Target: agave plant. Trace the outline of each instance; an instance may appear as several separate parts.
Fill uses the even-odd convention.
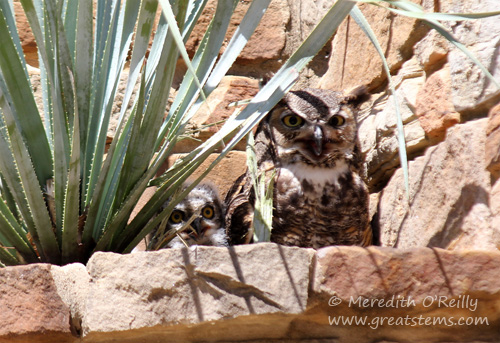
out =
[[[254,0],[223,54],[219,54],[237,0],[219,0],[213,19],[192,59],[188,59],[185,44],[208,0],[20,0],[38,45],[43,94],[43,111],[37,107],[15,24],[12,2],[0,0],[0,198],[0,265],[11,265],[36,262],[64,264],[76,261],[85,262],[94,251],[130,252],[145,236],[168,216],[175,205],[249,132],[292,86],[298,74],[324,45],[349,13],[363,26],[366,22],[352,0],[338,0],[299,48],[242,111],[238,110],[213,137],[171,167],[159,178],[153,178],[182,135],[187,124],[232,65],[260,20],[271,0]],[[115,135],[106,153],[106,136],[119,81],[129,63],[126,88]],[[188,69],[166,116],[165,112],[178,56],[185,60]],[[224,140],[225,145],[219,157],[183,192],[178,191],[182,184]],[[146,188],[157,185],[157,191],[133,219],[130,214]],[[388,1],[406,14],[418,12],[408,1]],[[153,24],[159,5],[163,11],[153,36]],[[169,206],[157,216],[157,210],[169,199]],[[401,136],[401,156],[405,156],[404,140]],[[376,41],[368,26],[364,26],[367,33]],[[134,92],[134,86],[139,82],[139,89]]]

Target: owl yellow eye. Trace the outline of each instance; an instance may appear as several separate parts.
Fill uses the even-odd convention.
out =
[[[170,217],[170,221],[175,224],[182,222],[183,218],[183,213],[181,211],[175,210],[177,211],[173,211]]]
[[[299,116],[295,115],[288,115],[282,118],[282,122],[287,126],[291,128],[297,128],[303,125],[304,123],[304,119]]]
[[[339,115],[334,115],[330,120],[330,125],[334,127],[338,127],[344,125],[345,121],[345,118]]]
[[[214,211],[212,207],[208,206],[207,206],[202,209],[202,216],[208,219],[209,219],[213,218],[214,214]]]

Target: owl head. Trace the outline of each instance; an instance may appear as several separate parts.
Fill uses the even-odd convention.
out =
[[[282,164],[304,163],[311,166],[334,167],[336,162],[340,160],[352,160],[355,153],[357,142],[357,126],[354,111],[355,103],[362,91],[358,90],[354,94],[345,95],[340,92],[318,89],[307,89],[289,92],[281,102],[268,114],[266,122],[275,146],[275,154],[278,160]]]
[[[185,229],[179,235],[173,238],[166,246],[171,248],[195,245],[227,246],[227,240],[224,227],[224,206],[220,199],[217,188],[212,183],[201,183],[193,188],[183,201],[175,206],[169,218],[164,232],[166,233]],[[183,186],[184,190],[188,185]]]

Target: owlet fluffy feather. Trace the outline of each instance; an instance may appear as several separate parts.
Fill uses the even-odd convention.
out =
[[[211,183],[201,183],[193,188],[183,201],[176,205],[169,218],[164,231],[160,232],[154,231],[149,238],[152,239],[151,245],[154,247],[159,247],[163,238],[176,231],[180,230],[186,226],[187,227],[164,246],[167,248],[175,248],[194,245],[227,246],[228,242],[224,226],[224,207],[219,195],[217,188]],[[189,224],[187,223],[193,215],[196,215],[195,219]],[[162,209],[166,207],[167,202]],[[186,189],[187,185],[182,188]]]
[[[367,246],[371,244],[372,234],[368,216],[369,196],[366,186],[359,174],[360,162],[357,134],[357,127],[354,110],[359,94],[344,95],[339,92],[316,89],[306,89],[301,91],[291,91],[261,122],[256,130],[255,143],[258,171],[267,175],[276,170],[273,204],[274,208],[271,237],[271,241],[282,245],[318,248],[333,245],[348,245]],[[250,230],[253,218],[255,195],[248,172],[240,177],[226,196],[226,227],[230,244],[242,244],[251,242],[252,236]]]

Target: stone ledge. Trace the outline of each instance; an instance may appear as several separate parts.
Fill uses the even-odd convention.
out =
[[[448,251],[440,249],[418,248],[407,250],[387,248],[329,247],[317,251],[266,243],[228,248],[199,247],[122,255],[110,253],[96,253],[85,268],[81,263],[60,267],[41,264],[0,269],[2,281],[0,294],[1,314],[0,342],[183,342],[238,342],[382,342],[468,342],[493,341],[498,339],[500,330],[500,253],[483,251]],[[367,324],[330,325],[329,321],[340,316],[366,318]],[[465,325],[450,325],[460,318],[486,318],[489,324]]]

